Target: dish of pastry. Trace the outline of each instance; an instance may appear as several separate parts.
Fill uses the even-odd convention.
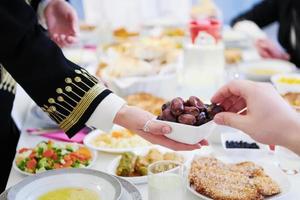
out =
[[[128,105],[136,106],[141,108],[147,111],[152,113],[157,116],[161,114],[161,105],[165,103],[165,100],[161,98],[148,93],[140,92],[142,93],[138,93],[127,96],[125,99],[127,101]]]

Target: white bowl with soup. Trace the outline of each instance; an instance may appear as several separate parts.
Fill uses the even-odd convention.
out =
[[[8,194],[8,200],[53,200],[51,199],[68,200],[119,200],[121,196],[122,190],[120,182],[114,177],[105,173],[89,169],[62,169],[58,170],[54,170],[42,173],[37,175],[31,176],[25,179],[21,182],[11,188]]]

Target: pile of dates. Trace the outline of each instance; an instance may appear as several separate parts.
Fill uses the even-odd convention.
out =
[[[185,101],[180,97],[178,97],[169,102],[165,103],[162,107],[162,111],[160,117],[159,115],[157,119],[165,121],[175,122],[188,125],[199,126],[208,122],[212,120],[216,114],[224,111],[223,107],[220,106],[215,104],[204,104],[199,98],[195,96],[191,96],[187,101]]]

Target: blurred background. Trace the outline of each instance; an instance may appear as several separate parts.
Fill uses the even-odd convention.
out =
[[[124,26],[133,26],[142,22],[154,20],[162,17],[172,17],[177,16],[177,18],[183,20],[188,20],[189,10],[194,6],[207,2],[207,0],[70,0],[70,2],[76,9],[81,20],[90,23],[99,23],[105,21],[113,24],[114,28]],[[232,20],[241,13],[249,9],[262,0],[215,0],[213,1],[219,10],[219,16],[223,21],[224,25],[229,25]],[[276,35],[278,28],[277,22],[264,29],[264,30],[272,40],[274,40],[278,46]]]

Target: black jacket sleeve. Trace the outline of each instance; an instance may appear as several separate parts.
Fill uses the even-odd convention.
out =
[[[32,7],[36,12],[38,7],[38,6],[41,1],[42,0],[30,0],[29,2]]]
[[[83,128],[90,116],[101,101],[111,92],[108,90],[86,71],[68,60],[63,55],[61,49],[44,34],[41,27],[38,24],[34,10],[22,0],[0,0],[0,62],[10,74],[25,90],[31,97],[52,119],[56,121],[59,125],[70,137]]]
[[[28,2],[32,7],[35,11],[37,11],[39,3],[43,0],[28,0]],[[65,0],[67,1],[69,0]]]
[[[278,20],[279,17],[278,12],[278,5],[280,0],[265,0],[257,4],[251,9],[243,13],[232,20],[231,24],[232,26],[239,21],[245,20],[249,20],[252,21],[262,28]]]

